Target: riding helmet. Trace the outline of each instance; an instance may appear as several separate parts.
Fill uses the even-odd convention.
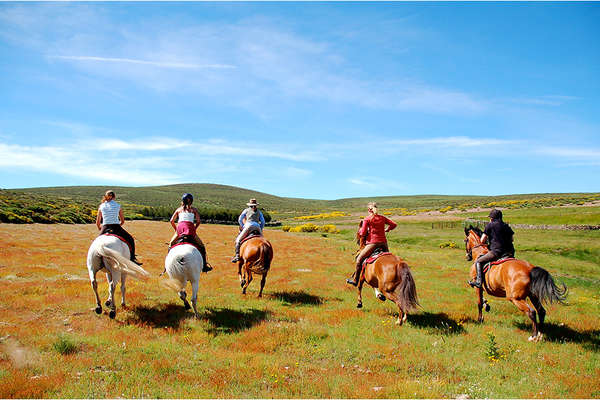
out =
[[[189,193],[185,193],[182,197],[182,202],[184,203],[188,203],[189,201],[190,205],[193,201],[193,195]]]

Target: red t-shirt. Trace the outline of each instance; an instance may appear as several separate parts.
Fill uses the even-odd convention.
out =
[[[363,221],[362,227],[360,228],[359,233],[361,237],[368,233],[367,238],[366,244],[377,243],[387,243],[385,232],[385,226],[386,224],[390,226],[389,230],[393,230],[397,225],[396,223],[384,216],[378,214],[374,214],[365,218]]]

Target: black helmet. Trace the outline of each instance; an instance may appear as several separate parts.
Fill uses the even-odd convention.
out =
[[[182,202],[185,204],[191,204],[193,201],[193,195],[189,193],[185,193],[182,197]]]
[[[493,219],[502,220],[502,214],[501,210],[496,209],[492,209],[489,214],[489,217]]]

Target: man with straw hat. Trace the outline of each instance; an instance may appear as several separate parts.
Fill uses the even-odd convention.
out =
[[[265,220],[261,211],[257,208],[259,204],[256,199],[252,198],[247,204],[248,208],[242,211],[238,219],[238,221],[240,228],[240,232],[235,241],[235,255],[230,262],[235,263],[239,261],[239,257],[241,241],[251,233],[254,232],[262,236],[262,231],[265,225]]]

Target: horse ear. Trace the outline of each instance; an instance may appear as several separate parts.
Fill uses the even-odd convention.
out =
[[[469,234],[469,232],[470,228],[468,227],[466,227],[464,228],[465,236],[468,236]]]

